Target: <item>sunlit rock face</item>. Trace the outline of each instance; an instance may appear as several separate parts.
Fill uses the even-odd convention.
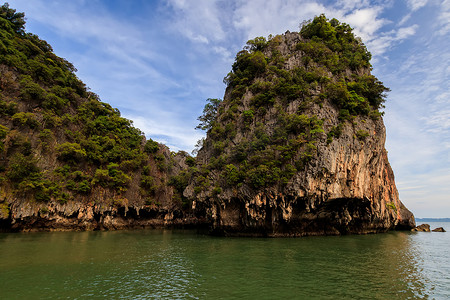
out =
[[[268,40],[254,39],[237,56],[232,70],[225,80],[228,85],[223,102],[218,106],[216,118],[211,122],[207,137],[197,156],[197,171],[183,195],[193,200],[194,209],[205,213],[212,224],[213,231],[219,234],[241,235],[286,236],[357,234],[382,232],[393,229],[411,229],[415,224],[413,215],[400,201],[385,147],[386,130],[380,112],[386,88],[370,73],[369,54],[361,42],[342,33],[353,45],[334,46],[323,37],[309,38],[302,28],[301,33],[286,33]],[[342,24],[330,22],[337,32]],[[354,56],[359,52],[369,56],[362,59]],[[346,52],[345,47],[353,47],[351,52]],[[316,26],[315,19],[309,26]]]

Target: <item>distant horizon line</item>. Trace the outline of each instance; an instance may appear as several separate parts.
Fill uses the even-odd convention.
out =
[[[435,218],[433,217],[424,217],[418,218],[418,217],[414,219],[419,220],[426,220],[424,219],[429,220],[446,220],[450,221],[450,217]]]

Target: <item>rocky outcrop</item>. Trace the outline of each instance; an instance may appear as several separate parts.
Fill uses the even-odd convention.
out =
[[[432,231],[430,229],[430,225],[428,224],[422,224],[418,226],[413,228],[412,230],[411,228],[411,231],[416,232],[428,232]]]
[[[81,196],[77,199],[70,200],[64,203],[56,201],[41,202],[22,197],[15,197],[13,193],[3,190],[1,194],[0,211],[0,231],[66,231],[73,230],[78,231],[131,229],[138,228],[150,228],[173,227],[179,228],[204,227],[207,221],[202,215],[196,215],[189,209],[183,209],[181,203],[174,200],[174,191],[172,187],[166,184],[159,186],[153,194],[151,204],[143,202],[140,197],[136,196],[137,192],[132,189],[121,195],[114,194],[99,188],[93,191],[87,196]],[[164,163],[171,165],[167,173],[160,173],[158,179],[163,182],[167,182],[170,176],[174,176],[187,168],[186,161],[187,156],[181,152],[174,156],[170,152],[167,147],[161,146],[161,152],[164,158]]]
[[[446,232],[446,231],[443,227],[440,227],[433,229],[432,232]]]
[[[386,131],[375,100],[370,100],[370,95],[362,93],[353,105],[367,102],[365,110],[352,109],[349,103],[358,97],[352,87],[371,77],[370,70],[364,63],[352,71],[350,67],[340,72],[331,69],[328,61],[324,62],[307,57],[309,46],[314,43],[300,34],[287,32],[268,41],[261,39],[251,40],[245,50],[238,54],[232,71],[226,79],[228,86],[224,98],[197,158],[199,171],[185,191],[185,196],[193,200],[195,209],[204,210],[211,221],[215,233],[229,235],[290,236],[356,234],[382,232],[394,229],[412,229],[415,225],[414,216],[400,200],[385,147]],[[371,84],[380,90],[385,89],[378,81],[371,79]],[[337,53],[343,61],[342,53]]]
[[[430,225],[428,224],[422,224],[418,226],[411,229],[412,232],[446,232],[444,228],[443,227],[439,227],[432,230],[430,230]]]
[[[381,120],[367,122],[358,126],[346,125],[341,137],[327,144],[325,135],[318,143],[315,158],[306,165],[304,169],[294,175],[284,187],[273,187],[255,191],[246,185],[223,188],[223,192],[211,198],[212,191],[201,192],[196,197],[196,205],[206,210],[214,224],[214,230],[225,234],[283,236],[324,235],[332,235],[358,233],[373,233],[396,229],[409,229],[415,226],[413,215],[399,199],[393,173],[388,161],[387,154],[384,148],[385,130]],[[354,137],[354,133],[360,126],[372,133],[362,142]],[[199,158],[208,161],[206,149],[199,153]],[[192,186],[187,189],[187,197],[195,194]],[[218,179],[219,174],[214,174],[213,181]],[[334,111],[330,105],[323,108]]]
[[[73,230],[77,231],[108,230],[147,228],[175,227],[180,228],[201,227],[205,226],[206,220],[200,216],[196,216],[180,209],[145,205],[140,206],[112,205],[101,204],[93,202],[84,203],[77,201],[70,201],[64,204],[54,203],[40,203],[16,200],[10,207],[11,211],[8,217],[3,219],[3,225],[1,229],[9,231],[66,231]]]

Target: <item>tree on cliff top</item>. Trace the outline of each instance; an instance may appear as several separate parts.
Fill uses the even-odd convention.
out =
[[[25,25],[26,21],[25,20],[25,14],[22,12],[18,13],[17,14],[15,9],[13,9],[9,8],[9,4],[8,3],[4,3],[0,8],[0,17],[7,20],[12,23],[12,28],[15,32],[20,33],[24,33]]]

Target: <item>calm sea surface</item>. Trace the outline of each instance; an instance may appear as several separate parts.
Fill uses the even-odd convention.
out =
[[[422,233],[394,232],[385,234],[356,236],[264,239],[260,238],[221,238],[198,234],[194,231],[150,230],[139,231],[30,233],[0,234],[0,299],[35,299],[48,298],[89,299],[96,298],[127,299],[351,299],[450,299],[450,233]],[[430,223],[432,228],[441,226],[450,231],[450,223]]]

